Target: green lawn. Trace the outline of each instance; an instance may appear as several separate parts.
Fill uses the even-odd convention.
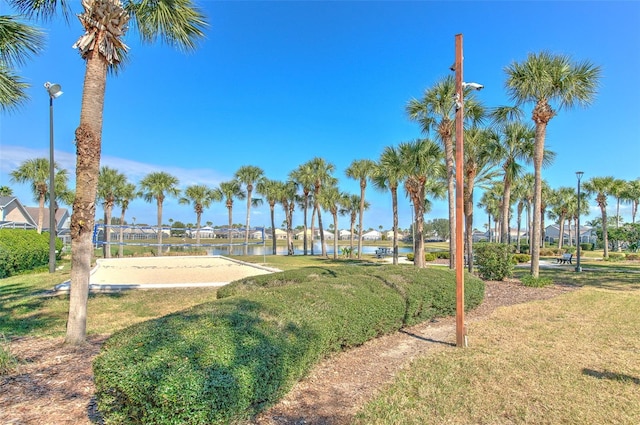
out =
[[[374,400],[360,412],[355,424],[603,424],[640,424],[640,275],[640,264],[602,263],[581,273],[559,268],[541,270],[540,277],[551,277],[555,283],[582,286],[580,290],[567,293],[554,299],[498,309],[488,320],[468,324],[471,347],[467,349],[451,348],[419,360],[413,364]],[[519,270],[520,275],[529,271]]]

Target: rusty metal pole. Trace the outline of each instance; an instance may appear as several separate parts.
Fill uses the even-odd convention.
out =
[[[455,37],[455,71],[456,109],[455,136],[456,140],[455,147],[456,151],[455,156],[456,190],[456,212],[455,216],[456,222],[456,237],[455,259],[456,281],[456,345],[459,347],[467,347],[466,332],[464,322],[464,295],[463,228],[464,207],[463,198],[464,185],[463,178],[464,151],[463,132],[464,127],[463,123],[464,113],[463,80],[463,35],[458,33]]]

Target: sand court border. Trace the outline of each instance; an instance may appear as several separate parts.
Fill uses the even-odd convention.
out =
[[[180,256],[98,259],[95,267],[91,272],[89,288],[92,292],[125,290],[126,289],[147,289],[193,287],[213,287],[225,285],[233,281],[247,277],[277,272],[281,270],[245,262],[227,257],[217,256]],[[55,286],[55,290],[59,292],[68,292],[70,287],[70,281]]]

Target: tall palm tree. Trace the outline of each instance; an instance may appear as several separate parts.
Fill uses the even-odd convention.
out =
[[[384,149],[378,161],[374,175],[372,180],[375,187],[381,190],[390,190],[392,201],[393,225],[393,264],[398,265],[398,205],[397,190],[404,180],[406,176],[399,150],[395,147],[387,145]]]
[[[638,206],[640,203],[640,177],[639,179],[629,181],[627,187],[624,197],[625,201],[631,203],[631,208],[632,223],[635,223],[635,218],[638,210]]]
[[[608,224],[606,207],[607,209],[607,196],[612,193],[612,188],[615,183],[615,178],[608,176],[604,177],[594,177],[584,183],[584,189],[589,196],[595,195],[595,199],[601,211],[602,223],[602,229],[604,248],[603,258],[608,258],[608,234],[607,230]]]
[[[289,178],[297,183],[297,184],[301,189],[303,193],[303,225],[304,229],[303,238],[303,251],[304,255],[307,255],[308,237],[308,227],[307,223],[308,209],[310,197],[314,189],[315,177],[313,173],[313,169],[310,162],[302,164],[289,174]],[[313,255],[313,238],[312,236],[311,247],[311,255]]]
[[[28,159],[21,163],[19,167],[10,173],[12,182],[19,183],[26,183],[31,185],[32,192],[34,196],[34,200],[38,202],[39,207],[37,229],[38,234],[42,232],[44,220],[44,210],[45,202],[48,198],[50,172],[49,167],[49,160],[45,158]],[[63,180],[66,187],[67,175],[66,170],[62,170],[57,163],[54,163],[55,175],[53,184],[57,186],[56,181],[60,179]]]
[[[541,241],[542,225],[541,207],[542,201],[542,177],[541,172],[544,155],[544,146],[547,126],[549,122],[557,113],[550,104],[558,102],[557,110],[572,108],[577,105],[586,106],[592,102],[595,96],[600,78],[600,68],[586,61],[579,63],[574,63],[569,56],[561,55],[555,55],[545,51],[538,53],[530,53],[524,62],[514,62],[505,68],[507,76],[506,87],[509,95],[518,107],[525,104],[534,104],[532,119],[535,124],[535,141],[534,164],[535,187],[534,196],[533,239],[536,243],[531,244],[531,275],[537,278],[539,274],[539,259],[540,247],[537,241]]]
[[[121,209],[120,224],[120,229],[119,240],[123,242],[125,218],[125,214],[128,208],[131,201],[139,196],[139,193],[137,192],[135,184],[126,182],[121,186],[120,186],[116,192],[115,201],[116,205],[119,205]],[[124,255],[124,247],[122,243],[119,246],[119,251],[118,255],[121,259]],[[135,216],[134,221],[135,223]]]
[[[453,268],[455,264],[455,226],[455,183],[454,160],[454,133],[455,115],[457,106],[456,97],[456,87],[454,77],[449,75],[436,82],[434,86],[426,90],[421,100],[411,98],[406,107],[406,111],[410,119],[420,122],[423,132],[428,135],[433,128],[444,149],[448,188],[449,221],[450,239],[450,267]],[[485,112],[483,106],[475,99],[472,88],[465,88],[463,93],[465,105],[465,120],[473,125],[477,125],[481,122]]]
[[[330,174],[336,169],[333,164],[326,162],[323,158],[315,157],[308,163],[313,172],[314,178],[314,194],[313,192],[314,200],[314,208],[318,215],[318,226],[320,234],[321,244],[321,254],[323,257],[327,257],[326,248],[324,241],[324,234],[320,210],[319,197],[323,187],[331,186],[337,183],[337,179]],[[313,224],[312,226],[312,235],[313,233]]]
[[[100,170],[98,180],[98,184],[97,195],[98,199],[103,201],[104,217],[104,235],[103,254],[104,258],[111,258],[111,247],[110,243],[111,237],[111,225],[112,211],[115,204],[116,194],[126,182],[126,176],[117,170],[104,165]]]
[[[427,139],[420,139],[415,141],[402,143],[397,147],[402,160],[402,164],[406,177],[404,183],[406,192],[409,196],[413,204],[415,216],[415,233],[416,237],[414,241],[414,266],[421,268],[425,268],[424,247],[424,218],[426,198],[426,185],[429,175],[437,174],[442,156],[442,152],[438,146],[432,141]]]
[[[485,188],[487,184],[492,183],[498,174],[494,167],[498,164],[499,158],[499,138],[497,133],[488,129],[483,129],[475,127],[465,131],[464,166],[463,172],[464,178],[464,187],[463,196],[465,223],[465,250],[467,259],[467,263],[469,272],[473,272],[473,199],[474,189],[476,184]]]
[[[162,222],[163,204],[166,197],[170,196],[175,198],[179,197],[180,191],[178,188],[179,180],[175,177],[165,172],[153,172],[144,177],[140,182],[141,195],[146,202],[151,202],[156,199],[157,209],[157,244],[158,242],[157,253],[158,257],[162,255],[162,243],[163,233]]]
[[[201,217],[205,208],[209,208],[213,201],[221,201],[220,193],[204,185],[189,185],[184,192],[184,196],[179,199],[179,204],[193,205],[196,216],[196,245],[200,246],[200,237]]]
[[[285,213],[285,218],[287,238],[287,255],[294,255],[293,238],[293,214],[298,197],[297,194],[298,186],[296,182],[292,180],[287,180],[282,186],[280,192],[280,202]]]
[[[350,222],[350,241],[349,258],[352,259],[354,251],[354,237],[357,217],[360,207],[360,196],[356,194],[346,195],[342,200],[340,214],[349,216]],[[365,209],[369,209],[369,203],[365,201]]]
[[[21,22],[19,17],[10,15],[0,15],[0,112],[11,111],[23,104],[28,98],[26,90],[30,85],[25,82],[15,73],[14,68],[21,66],[34,55],[39,53],[43,49],[44,43],[44,37],[42,32],[34,26]]]
[[[358,246],[358,259],[361,259],[362,251],[363,220],[365,197],[365,192],[367,184],[367,180],[373,176],[376,164],[373,161],[366,159],[361,160],[354,160],[346,170],[345,172],[347,177],[357,180],[359,180],[361,193],[360,194],[359,225]]]
[[[530,165],[533,161],[535,150],[535,130],[533,126],[525,124],[519,121],[502,123],[498,128],[499,140],[499,149],[498,154],[501,159],[501,165],[503,176],[503,200],[501,214],[501,243],[507,243],[509,238],[510,230],[511,191],[514,180],[520,177],[524,171],[524,165]]]
[[[13,190],[8,186],[3,186],[0,186],[0,196],[5,197],[14,196]]]
[[[501,207],[501,198],[503,190],[501,182],[498,182],[488,189],[484,191],[477,205],[478,207],[483,209],[487,213],[488,217],[487,223],[488,237],[489,242],[497,241],[497,231],[493,230],[491,226],[492,220],[495,222],[500,215]]]
[[[248,244],[250,228],[250,212],[252,204],[256,204],[258,201],[252,198],[254,186],[264,175],[264,171],[260,168],[256,166],[242,166],[235,172],[235,177],[240,183],[245,185],[246,191],[247,206],[246,211],[245,230],[244,251],[244,255],[247,255],[248,251]]]
[[[341,204],[344,200],[346,194],[339,191],[336,185],[325,188],[321,193],[320,200],[320,205],[333,216],[333,230],[334,234],[333,243],[333,260],[337,259],[338,251],[338,247],[337,245],[339,237],[338,218],[338,214],[340,210]]]
[[[204,37],[204,29],[207,25],[204,16],[191,0],[128,0],[123,7],[121,0],[87,0],[82,2],[84,11],[78,17],[85,31],[74,45],[86,63],[80,119],[79,125],[75,132],[75,141],[77,154],[76,169],[76,190],[71,220],[72,258],[69,314],[65,344],[80,345],[86,340],[86,311],[92,250],[92,234],[95,217],[95,203],[100,162],[103,113],[107,72],[119,70],[129,50],[123,40],[132,18],[143,42],[154,42],[158,40],[184,51],[194,50],[198,40]],[[67,18],[69,2],[62,0],[37,1],[9,0],[11,4],[27,16],[49,18],[55,15],[59,6]]]
[[[620,214],[620,205],[625,196],[625,193],[627,189],[627,181],[620,179],[615,179],[610,189],[612,194],[616,199],[616,228],[619,228],[621,219]],[[618,242],[618,250],[620,250],[620,245]]]
[[[268,178],[263,177],[256,183],[256,191],[264,197],[270,208],[271,227],[272,235],[272,254],[277,255],[277,245],[275,221],[275,205],[281,200],[281,193],[283,190],[283,183],[279,181],[267,179]]]
[[[564,239],[564,230],[565,221],[569,218],[571,218],[572,206],[575,202],[577,208],[575,189],[568,187],[562,187],[551,191],[549,203],[553,214],[557,219],[559,226],[559,235],[558,248],[562,250]]]
[[[234,179],[226,182],[221,182],[218,188],[215,189],[215,198],[219,199],[223,199],[228,210],[228,228],[229,250],[229,254],[231,254],[232,237],[233,221],[233,207],[234,199],[243,200],[246,198],[246,194],[242,189],[239,181]]]

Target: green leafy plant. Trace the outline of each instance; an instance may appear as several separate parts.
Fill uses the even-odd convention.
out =
[[[482,279],[491,280],[502,280],[512,275],[514,266],[512,258],[511,248],[508,244],[490,243],[478,243],[474,250],[475,261],[477,265],[479,275]]]
[[[9,349],[9,344],[4,335],[0,335],[0,376],[5,375],[13,371],[17,367],[18,363],[17,359],[12,355]]]
[[[537,278],[531,275],[526,275],[521,278],[522,285],[529,287],[534,287],[538,288],[547,286],[553,283],[552,279],[547,277],[539,277]]]

